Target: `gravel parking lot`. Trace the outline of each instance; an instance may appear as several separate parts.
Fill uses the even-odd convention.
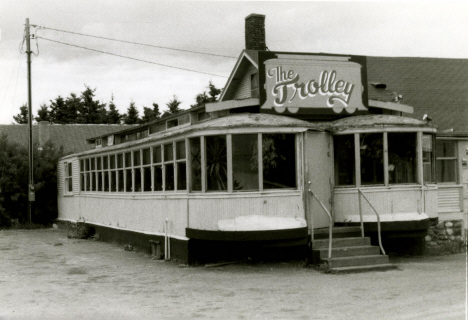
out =
[[[125,251],[122,246],[90,240],[68,239],[65,231],[54,229],[36,230],[0,230],[0,319],[145,319],[166,318],[185,319],[189,318],[238,319],[459,319],[465,319],[466,291],[466,254],[432,257],[391,258],[392,262],[399,265],[399,270],[341,275],[330,275],[311,268],[303,268],[301,261],[273,262],[252,262],[212,268],[198,267],[182,267],[178,263],[153,260],[144,252]]]

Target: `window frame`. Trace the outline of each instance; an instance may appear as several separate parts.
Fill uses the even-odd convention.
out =
[[[436,139],[435,147],[433,152],[435,155],[435,166],[436,170],[435,175],[435,179],[438,184],[451,185],[455,185],[459,184],[459,176],[458,171],[459,173],[458,152],[458,144],[456,140],[450,139]],[[441,164],[441,162],[447,162],[450,161],[454,161],[454,172],[455,180],[453,181],[449,181],[443,182],[439,181],[437,166],[438,168]],[[437,142],[444,142],[447,141],[453,142],[454,154],[454,156],[448,157],[438,157],[437,154]]]
[[[64,194],[72,194],[73,192],[73,165],[71,161],[69,162],[64,162],[64,184],[65,182],[64,190]],[[71,185],[71,189],[70,187]]]

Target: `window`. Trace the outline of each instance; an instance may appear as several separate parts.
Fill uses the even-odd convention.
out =
[[[117,154],[117,191],[120,192],[124,192],[124,171],[123,169],[124,165],[123,154]]]
[[[72,163],[70,162],[66,162],[64,163],[65,179],[65,191],[66,193],[70,193],[73,192],[72,170]]]
[[[174,152],[173,143],[164,145],[163,149],[164,155],[163,153],[164,167],[164,190],[166,191],[170,191],[174,190],[175,185],[174,182]]]
[[[334,157],[335,179],[336,185],[341,186],[348,186],[356,184],[355,179],[355,150],[354,135],[340,135],[334,137]]]
[[[110,177],[108,169],[109,169],[109,158],[108,156],[104,156],[103,159],[103,190],[106,192],[110,191]]]
[[[233,182],[233,191],[259,191],[258,152],[258,134],[240,134],[238,135],[232,135],[232,160]]]
[[[428,183],[435,182],[434,167],[434,162],[433,158],[434,154],[433,149],[433,135],[425,134],[422,137],[422,144],[423,166],[423,179],[424,183]]]
[[[124,158],[125,164],[124,162],[125,168],[125,192],[133,192],[133,188],[132,169],[131,170],[132,164],[132,156],[131,152],[127,152],[126,154],[125,152]]]
[[[142,153],[143,157],[142,161],[143,169],[143,191],[152,191],[152,187],[151,168],[151,155],[150,148],[145,148],[147,149],[143,149]]]
[[[176,189],[179,190],[186,190],[187,188],[186,177],[186,150],[185,141],[180,141],[176,142],[176,160],[177,176],[177,180]]]
[[[227,191],[227,161],[226,138],[225,136],[205,136],[206,153],[206,157],[207,191]]]
[[[109,164],[110,172],[109,170],[110,180],[111,192],[116,192],[117,190],[117,179],[116,160],[116,155],[110,155],[109,160]]]
[[[262,137],[263,171],[263,189],[294,188],[296,188],[296,167],[295,134],[263,134]]]
[[[198,137],[189,139],[190,147],[191,178],[191,182],[190,191],[202,191],[202,176],[201,165],[202,167],[201,158],[201,144],[200,139],[202,139]]]
[[[96,173],[95,158],[91,158],[89,159],[90,163],[90,177],[91,175],[90,184],[90,191],[96,191]]]
[[[80,191],[85,191],[85,160],[80,160]]]
[[[102,164],[102,159],[101,157],[97,157],[96,160],[96,164],[97,176],[96,180],[97,184],[97,190],[98,192],[102,192],[103,190],[103,183]]]
[[[384,156],[383,143],[383,133],[365,133],[360,135],[360,153],[361,175],[361,185],[367,185],[384,184],[384,167],[383,160]]]
[[[137,151],[133,151],[133,162],[134,170],[133,168],[134,176],[134,191],[137,192],[141,192],[142,190],[142,179],[141,158],[141,154],[140,150],[135,150]]]
[[[418,157],[417,148],[418,134],[415,132],[390,132],[386,133],[365,133],[334,136],[334,152],[335,186],[342,186],[381,185],[402,184],[414,184],[418,182]],[[428,171],[427,178],[430,179],[431,167],[431,159],[432,147],[431,143],[432,135],[424,135],[423,146],[428,167]],[[360,172],[356,172],[355,163],[359,158]],[[355,141],[359,141],[359,146],[355,146]],[[354,140],[356,136],[359,140]],[[384,143],[386,146],[386,151],[384,148]]]
[[[153,183],[153,191],[162,191],[163,189],[162,168],[162,150],[161,146],[158,146],[153,148]]]
[[[436,143],[437,180],[437,181],[444,183],[448,182],[457,183],[457,163],[456,142],[451,140],[437,140]]]
[[[416,133],[387,133],[388,147],[388,166],[389,184],[416,183],[417,162],[416,151]]]

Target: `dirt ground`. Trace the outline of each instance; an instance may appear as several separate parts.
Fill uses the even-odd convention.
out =
[[[182,267],[178,263],[153,260],[143,252],[125,251],[122,246],[90,240],[67,239],[65,231],[54,229],[36,230],[0,230],[0,319],[146,319],[165,318],[262,319],[465,319],[466,291],[466,254],[432,257],[392,258],[392,262],[398,264],[399,270],[342,275],[330,275],[311,268],[303,268],[300,261],[276,262],[253,262],[212,268],[198,267]]]

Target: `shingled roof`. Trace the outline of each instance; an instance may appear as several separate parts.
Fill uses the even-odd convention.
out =
[[[400,102],[414,107],[414,113],[406,116],[421,120],[425,113],[433,119],[433,123],[437,126],[439,132],[452,129],[456,132],[468,132],[468,59],[460,59],[425,58],[415,57],[367,57],[367,75],[369,83],[377,82],[386,84],[388,90],[394,91],[403,96]]]
[[[57,146],[63,146],[65,154],[81,152],[94,148],[94,144],[87,144],[86,139],[97,136],[101,136],[110,133],[122,130],[129,125],[115,125],[93,124],[49,124],[49,139]],[[7,134],[9,142],[14,142],[24,146],[28,146],[28,125],[20,124],[16,124],[12,125],[0,125],[0,134]],[[33,124],[33,142],[38,142],[39,136],[39,124]]]

